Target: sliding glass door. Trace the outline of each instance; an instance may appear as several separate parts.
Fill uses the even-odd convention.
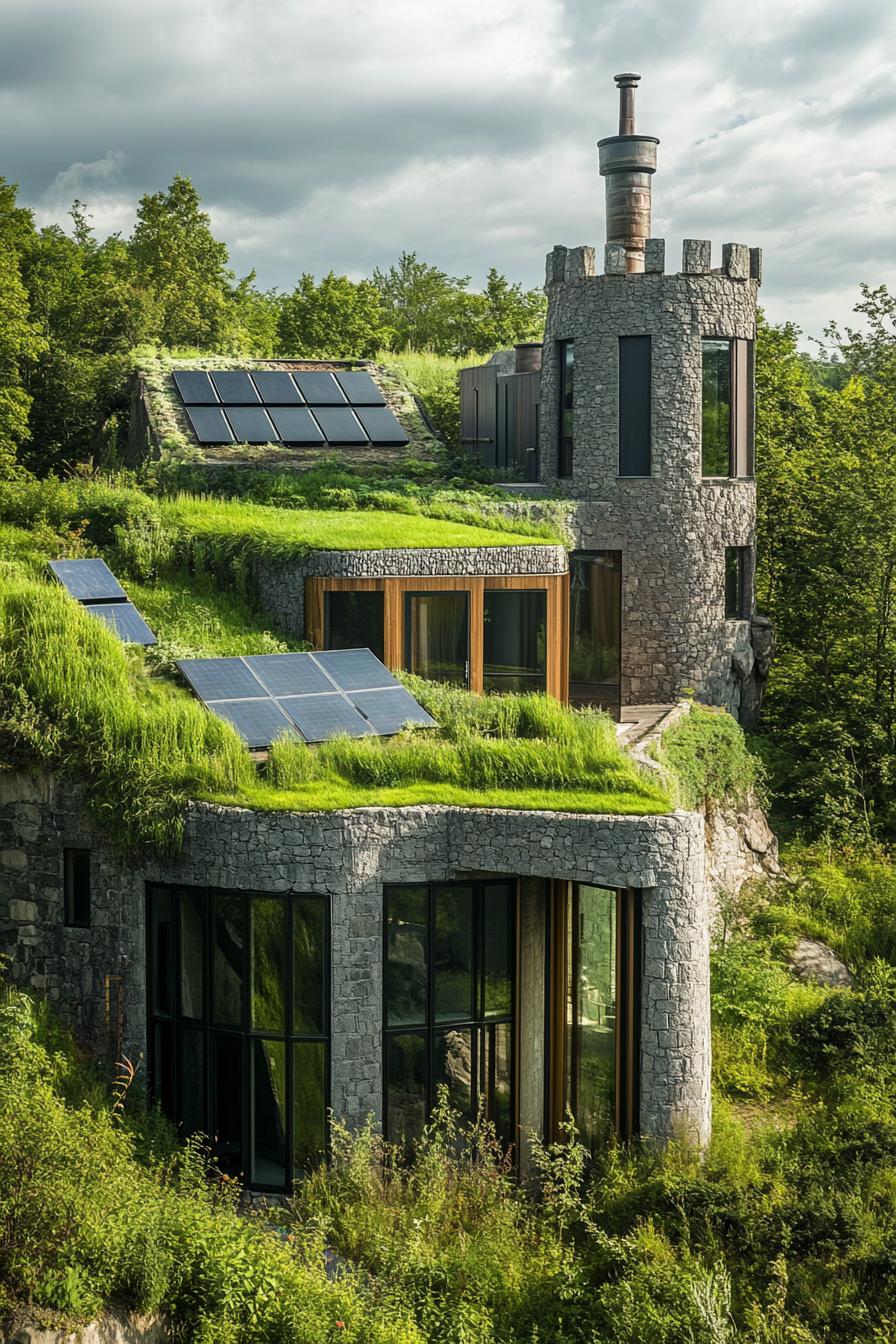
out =
[[[406,666],[409,671],[425,678],[464,687],[469,687],[469,593],[464,592],[421,592],[406,594],[405,618]]]
[[[487,589],[484,594],[484,675],[483,688],[485,692],[546,692],[547,622],[547,594],[545,590]]]

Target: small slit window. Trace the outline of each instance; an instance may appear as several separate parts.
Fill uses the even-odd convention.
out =
[[[559,389],[558,460],[557,475],[562,478],[572,477],[573,472],[573,423],[574,401],[574,376],[575,354],[573,340],[558,341]]]
[[[90,926],[91,898],[90,850],[85,849],[65,848],[63,859],[64,922],[66,926],[86,928]]]
[[[750,547],[727,547],[725,551],[725,574],[724,597],[726,619],[747,619],[749,615],[749,575]]]

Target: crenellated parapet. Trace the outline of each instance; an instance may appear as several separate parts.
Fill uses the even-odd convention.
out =
[[[604,247],[603,273],[597,271],[597,250],[589,244],[571,248],[556,244],[546,257],[546,288],[549,294],[553,285],[603,277],[626,278],[633,287],[644,282],[646,277],[665,274],[665,239],[648,238],[644,246],[644,266],[642,271],[632,272],[628,267],[627,248],[622,243],[607,242]],[[712,268],[712,246],[709,240],[683,239],[680,275],[689,277],[711,275],[738,281],[754,281],[758,287],[762,280],[762,249],[730,241],[722,245],[720,266]]]

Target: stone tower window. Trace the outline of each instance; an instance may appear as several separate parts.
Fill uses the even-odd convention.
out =
[[[702,343],[702,476],[719,478],[744,477],[753,475],[753,342],[742,339],[728,340],[704,339]]]
[[[651,475],[651,337],[645,335],[619,337],[619,475],[625,477],[645,477]]]
[[[66,926],[86,928],[90,926],[91,885],[90,864],[90,851],[86,849],[65,848],[63,857],[64,922]]]
[[[726,547],[725,552],[725,587],[724,594],[726,619],[748,619],[750,615],[750,582],[749,578],[751,554],[750,547]]]
[[[575,359],[574,340],[558,341],[559,393],[558,459],[557,473],[559,477],[571,477],[573,473],[573,420],[574,398],[574,365]]]

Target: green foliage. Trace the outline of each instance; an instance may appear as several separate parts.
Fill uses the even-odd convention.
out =
[[[277,352],[307,358],[372,358],[388,336],[383,316],[380,295],[376,286],[369,280],[354,282],[345,276],[336,276],[331,270],[316,286],[313,275],[305,273],[292,293],[284,298],[280,308],[277,341]]]
[[[748,749],[743,731],[732,716],[723,711],[692,703],[688,713],[663,734],[658,752],[659,760],[673,771],[678,781],[683,807],[696,808],[709,801],[721,804],[739,802],[762,782],[762,773],[759,761]]]

